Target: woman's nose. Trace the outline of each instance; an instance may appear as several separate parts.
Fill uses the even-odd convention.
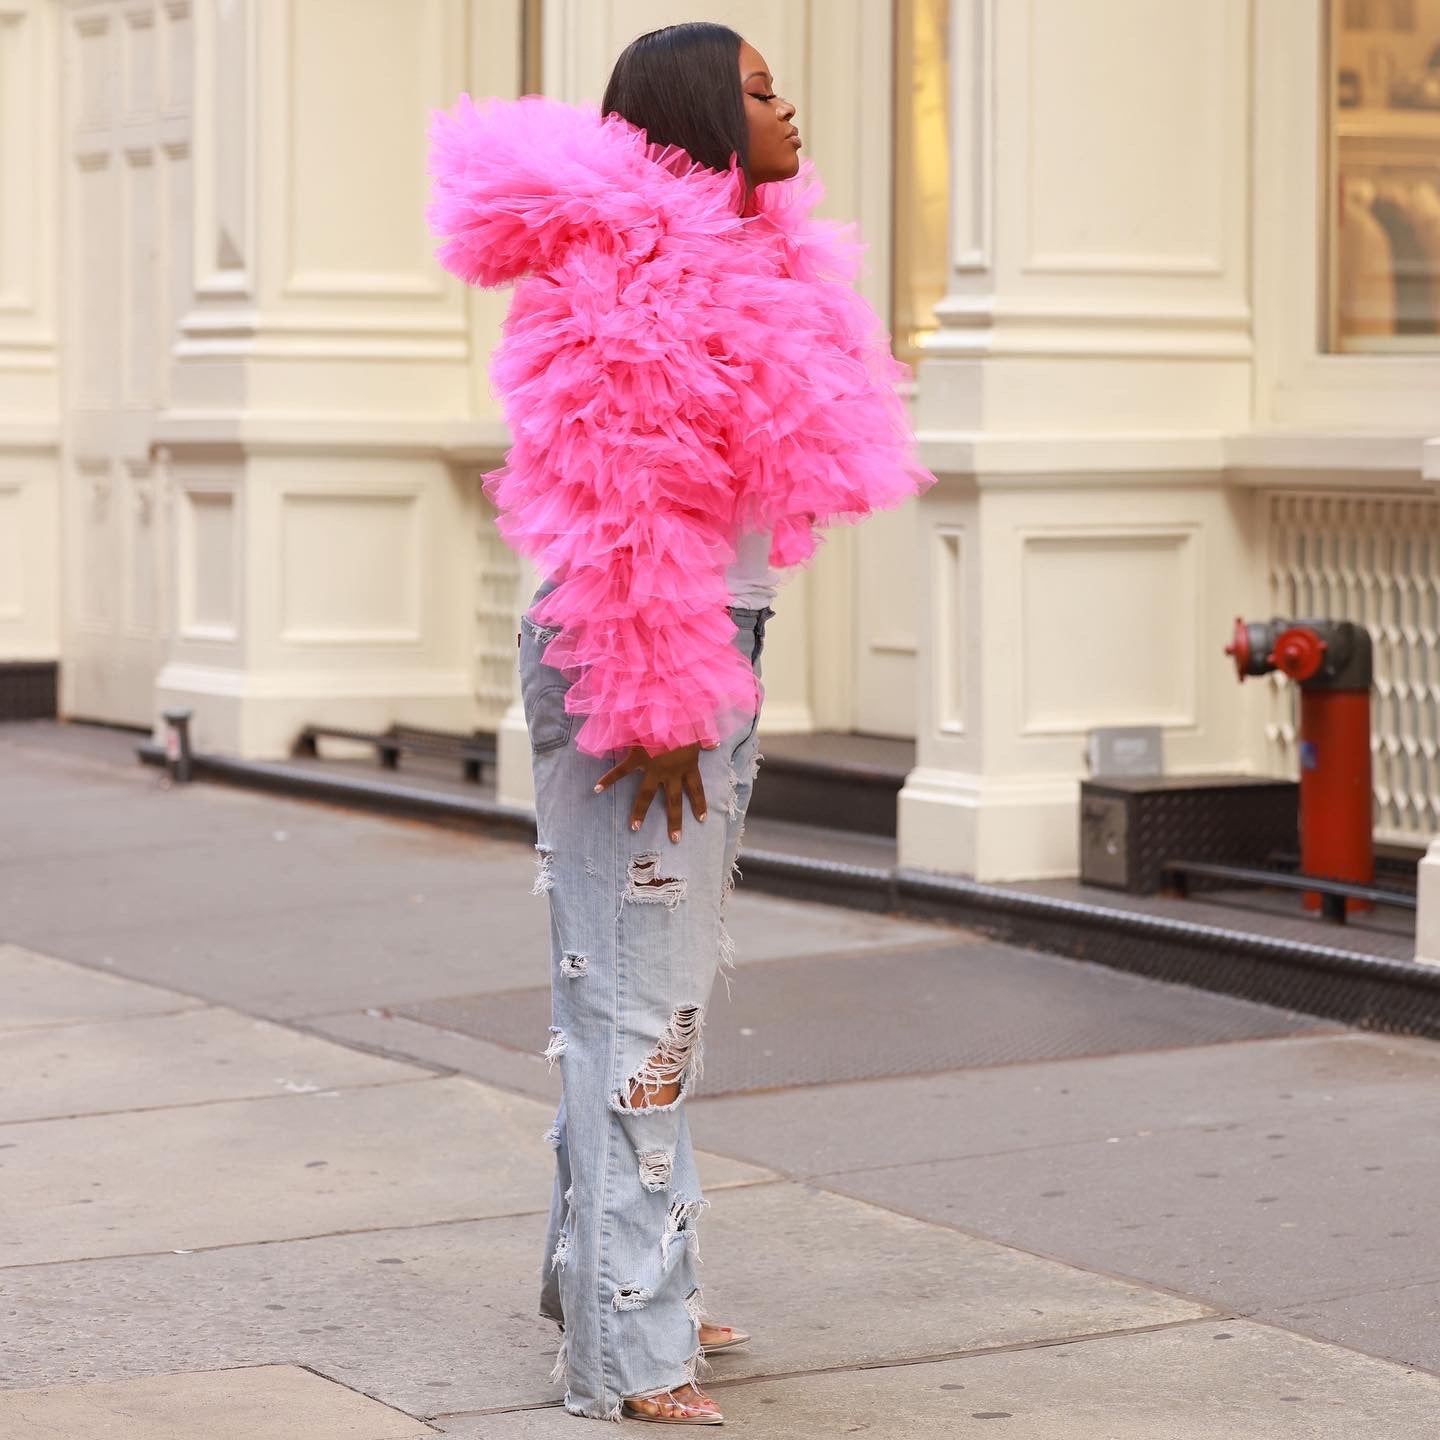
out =
[[[798,111],[797,106],[792,102],[782,99],[783,118],[787,121],[793,120]]]

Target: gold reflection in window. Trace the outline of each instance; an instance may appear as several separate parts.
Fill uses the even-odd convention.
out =
[[[1387,353],[1440,350],[1440,0],[1330,0],[1331,87],[1329,348],[1342,351]]]
[[[896,44],[893,287],[892,327],[896,353],[912,362],[936,326],[934,307],[946,292],[950,155],[948,124],[948,0],[896,0]]]

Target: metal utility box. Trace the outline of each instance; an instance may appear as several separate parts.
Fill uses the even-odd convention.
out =
[[[1139,894],[1155,894],[1161,887],[1161,868],[1167,861],[1182,860],[1261,865],[1275,852],[1295,853],[1298,843],[1298,785],[1288,781],[1249,776],[1207,775],[1195,776],[1114,777],[1081,783],[1080,828],[1080,877],[1082,882]]]

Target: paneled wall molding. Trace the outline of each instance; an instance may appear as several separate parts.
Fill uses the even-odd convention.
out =
[[[942,358],[989,357],[1154,359],[1189,358],[1247,361],[1253,352],[1249,307],[1241,305],[1140,305],[1102,306],[1088,300],[1053,301],[954,294],[936,305],[936,315],[942,327],[926,344],[927,362]]]
[[[1217,0],[1200,7],[1178,0],[1102,0],[1080,7],[1063,0],[950,0],[952,175],[950,284],[920,366],[919,417],[926,431],[1228,430],[1249,422],[1252,345],[1247,272],[1249,0]],[[1157,370],[1155,359],[1187,362]]]
[[[339,382],[358,411],[406,411],[433,416],[465,414],[471,385],[467,295],[435,265],[425,221],[424,132],[428,111],[466,88],[499,89],[468,84],[466,42],[473,0],[423,0],[389,11],[374,10],[358,25],[337,0],[230,0],[196,14],[196,268],[194,304],[181,321],[175,347],[174,410],[206,410],[227,397],[234,408],[317,409]]]
[[[459,94],[513,94],[519,81],[521,1],[429,0],[357,8],[351,0],[218,0],[195,8],[194,285],[172,339],[170,400],[151,425],[150,443],[175,476],[179,629],[156,690],[156,704],[193,704],[197,745],[255,757],[285,755],[306,722],[378,729],[397,721],[470,731],[495,704],[478,686],[475,534],[480,504],[472,470],[499,465],[509,439],[486,396],[482,358],[495,341],[502,308],[441,272],[424,219],[428,112]],[[513,668],[513,635],[505,647],[489,629],[484,638]]]
[[[61,425],[58,417],[18,419],[0,415],[0,455],[12,455],[30,452],[43,454],[57,451],[61,443]]]
[[[458,466],[479,463],[494,467],[500,464],[510,442],[508,430],[499,422],[474,420],[421,421],[408,417],[371,416],[358,420],[347,412],[309,416],[280,413],[211,411],[167,414],[155,422],[153,444],[183,456],[203,451],[242,462],[246,456],[335,454],[340,456],[366,454],[416,458],[446,459]]]
[[[1292,430],[1223,433],[1055,434],[957,434],[921,429],[919,435],[924,460],[934,471],[979,489],[1042,485],[1116,487],[1163,477],[1167,486],[1224,483],[1232,486],[1275,487],[1309,475],[1316,485],[1363,488],[1440,479],[1440,441],[1415,432],[1399,434]]]
[[[950,23],[950,82],[953,96],[951,142],[951,264],[955,274],[983,276],[991,269],[993,254],[994,208],[994,150],[995,0],[953,0]]]

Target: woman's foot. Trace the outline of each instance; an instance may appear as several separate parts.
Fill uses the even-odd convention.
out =
[[[673,1390],[652,1396],[628,1398],[624,1401],[623,1410],[627,1418],[665,1423],[717,1424],[722,1422],[723,1416],[717,1404],[692,1384],[685,1384]]]
[[[714,1325],[703,1321],[700,1327],[700,1343],[703,1351],[708,1354],[738,1346],[749,1341],[751,1337],[748,1333],[729,1326]]]

